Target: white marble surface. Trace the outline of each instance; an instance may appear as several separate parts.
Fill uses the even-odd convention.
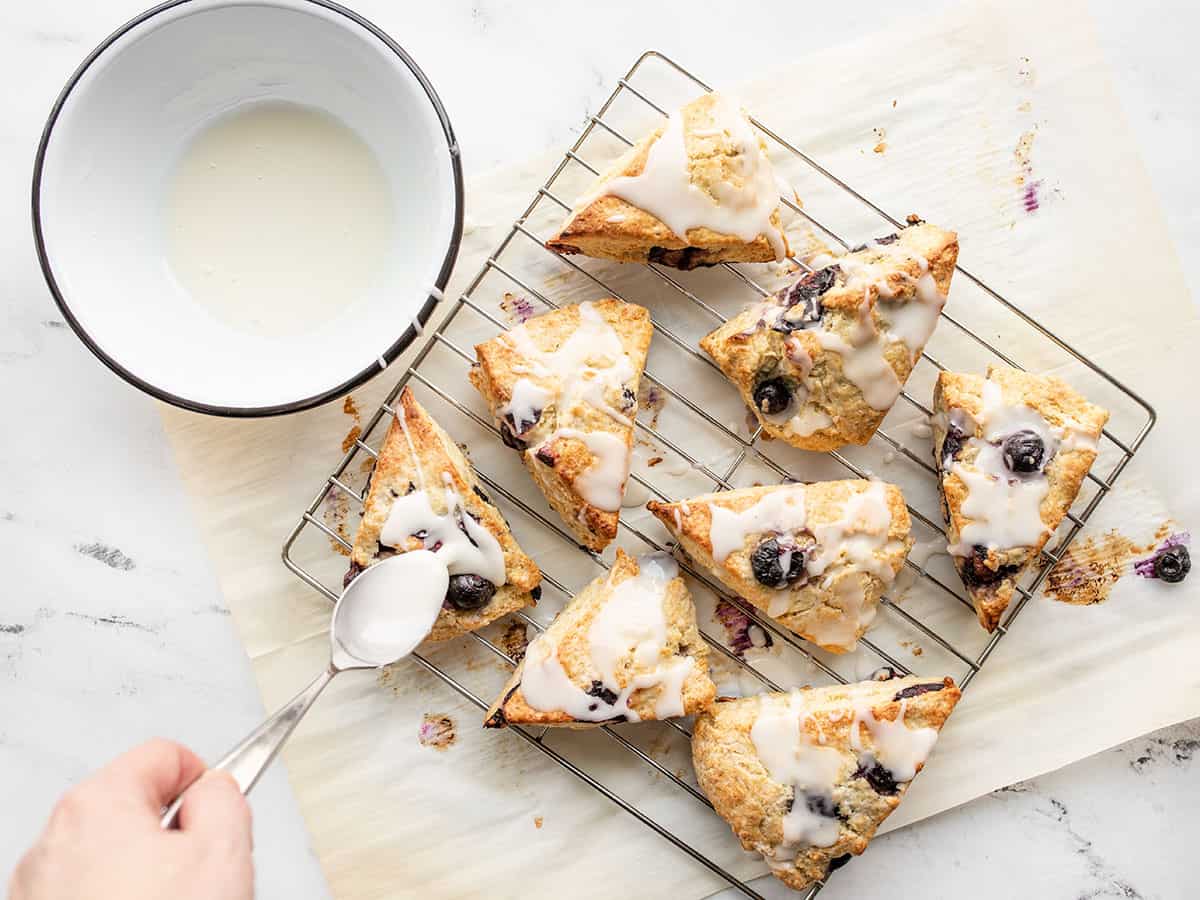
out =
[[[0,871],[4,878],[59,793],[90,769],[139,739],[159,733],[183,740],[211,759],[262,714],[257,691],[192,524],[154,404],[109,374],[65,328],[42,282],[33,254],[28,219],[28,182],[36,140],[47,108],[71,69],[104,34],[142,7],[137,0],[44,1],[0,7],[0,199],[0,385],[7,412],[0,442],[0,560],[10,574],[0,610]],[[362,3],[356,5],[408,48],[441,91],[463,146],[468,175],[567,142],[639,51],[652,44],[696,64],[717,84],[744,78],[816,46],[837,43],[851,14],[860,27],[885,27],[890,18],[941,5],[935,2],[829,5],[741,2],[737,21],[712,25],[696,4],[617,2],[595,7],[538,2]],[[1200,723],[1165,730],[885,837],[838,875],[824,897],[1170,898],[1196,895],[1187,879],[1200,804]],[[1135,128],[1194,294],[1200,297],[1200,184],[1191,159],[1200,131],[1191,44],[1198,16],[1185,3],[1147,2],[1131,17],[1129,4],[1097,0],[1092,5],[1126,115]],[[282,771],[277,768],[254,795],[260,897],[302,898],[326,895]]]

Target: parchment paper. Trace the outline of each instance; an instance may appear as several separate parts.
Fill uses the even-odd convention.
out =
[[[965,9],[818,54],[734,91],[752,113],[893,213],[913,212],[960,231],[961,261],[1157,404],[1162,420],[1087,532],[1117,530],[1136,542],[1151,542],[1166,522],[1196,522],[1198,491],[1187,454],[1196,435],[1186,391],[1198,382],[1192,352],[1200,333],[1165,227],[1117,106],[1083,5],[1018,3]],[[310,715],[285,752],[288,771],[333,891],[343,898],[494,895],[703,896],[723,883],[512,735],[481,732],[478,712],[411,662],[379,676],[345,675]],[[1036,598],[968,691],[926,769],[886,828],[921,819],[1006,784],[1056,768],[1148,731],[1200,714],[1200,615],[1191,586],[1172,588],[1126,574],[1102,605],[1074,606]],[[284,701],[324,663],[328,604],[279,565],[279,545],[335,461],[353,418],[337,403],[303,415],[255,422],[220,421],[164,408],[163,415],[214,563],[269,707]],[[588,770],[743,877],[763,872],[762,864],[740,850],[724,823],[593,733],[552,735],[552,747],[589,763]],[[476,181],[468,190],[469,231],[448,296],[460,292],[562,151]],[[433,657],[483,693],[503,680],[502,665],[465,639],[434,650]],[[691,778],[685,745],[657,724],[624,728],[623,733],[670,769]],[[1024,340],[990,319],[984,299],[958,280],[948,308],[1001,342]],[[943,323],[929,348],[947,365],[980,367],[985,359],[971,341]],[[563,569],[566,551],[517,514],[513,529],[544,567]],[[1005,347],[1028,364],[1086,381],[1086,375],[1034,341]],[[455,722],[457,740],[443,751],[417,743],[424,713],[446,714]],[[908,642],[904,663],[928,674],[953,661],[918,636]],[[586,279],[550,275],[537,285],[563,302],[597,296]],[[297,551],[332,582],[346,563],[321,540]],[[816,180],[794,168],[783,173],[816,215],[830,199]],[[926,454],[912,409],[895,411],[886,427]],[[674,325],[681,298],[650,289],[638,296]],[[398,365],[353,399],[367,413],[403,369]],[[909,477],[878,451],[864,450],[857,460],[887,479]],[[901,601],[946,628],[959,628],[926,597]],[[713,382],[714,415],[738,418],[731,390]],[[800,682],[814,676],[791,656],[763,664]],[[504,469],[509,489],[536,500],[522,472]],[[820,460],[787,458],[807,478],[822,470]],[[931,374],[917,374],[910,390],[927,403]],[[669,372],[670,361],[659,337],[650,364]],[[596,573],[589,563],[570,569],[576,589]],[[1125,406],[1113,420],[1126,437],[1136,416]],[[547,621],[562,598],[547,597],[536,616]],[[459,420],[445,422],[461,441],[476,436]],[[851,672],[867,663],[858,655],[833,662]],[[984,634],[962,631],[962,640],[980,648]]]

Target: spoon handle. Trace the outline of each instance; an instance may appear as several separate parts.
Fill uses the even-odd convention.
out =
[[[244,795],[248,794],[263,772],[276,756],[299,722],[328,683],[339,670],[331,665],[306,687],[247,736],[211,768],[230,772]],[[165,829],[173,826],[188,787],[164,810],[160,826]]]

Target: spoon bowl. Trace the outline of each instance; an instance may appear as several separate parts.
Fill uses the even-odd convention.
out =
[[[450,578],[446,565],[431,551],[419,550],[397,555],[367,568],[342,591],[331,618],[331,651],[329,665],[312,682],[222,758],[213,768],[230,772],[244,795],[249,792],[333,676],[345,670],[378,668],[406,658],[428,635],[442,606]],[[187,787],[164,811],[160,822],[163,828],[173,827]]]

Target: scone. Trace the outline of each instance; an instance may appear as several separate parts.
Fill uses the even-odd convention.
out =
[[[500,511],[490,502],[462,450],[430,416],[407,387],[400,394],[395,417],[387,433],[371,476],[362,519],[354,541],[346,584],[368,566],[401,552],[427,548],[445,559],[451,576],[448,593],[428,639],[438,642],[473,631],[506,614],[532,604],[540,593],[541,572],[532,560],[520,549]]]
[[[507,724],[562,725],[581,729],[611,722],[657,720],[696,713],[710,706],[716,689],[708,674],[707,647],[697,629],[694,604],[676,562],[667,554],[653,554],[634,559],[618,549],[614,567],[575,596],[544,632],[529,643],[522,661],[485,718],[485,727],[502,727]]]
[[[700,787],[746,848],[762,854],[776,877],[795,890],[804,889],[864,851],[879,825],[899,804],[912,778],[921,770],[945,722],[962,694],[951,679],[909,677],[762,695],[718,703],[696,720],[692,744],[694,765]]]
[[[1059,379],[992,365],[986,377],[942,371],[934,392],[933,440],[950,552],[983,627],[993,632],[1010,602],[1021,575],[1039,554],[1070,508],[1096,456],[1098,441],[1109,415]]]
[[[690,557],[730,589],[800,636],[833,653],[849,652],[874,619],[878,600],[895,578],[912,544],[909,515],[901,491],[893,485],[865,480],[753,487],[709,494],[674,503],[649,502],[646,506],[670,530]]]
[[[734,317],[699,342],[736,387],[768,434],[805,450],[828,451],[849,444],[867,444],[894,403],[934,329],[948,293],[958,251],[957,235],[928,224],[915,224],[840,257],[823,255],[811,261],[821,267]]]
[[[764,145],[737,104],[721,94],[709,93],[679,109],[664,124],[620,157],[575,207],[557,234],[545,243],[549,249],[562,254],[581,254],[624,262],[659,263],[685,270],[725,262],[758,262],[784,259],[790,253],[780,220],[778,185]]]
[[[468,377],[486,400],[506,444],[519,451],[535,482],[579,542],[591,550],[601,551],[616,535],[622,498],[630,466],[639,384],[653,330],[647,310],[612,298],[563,308],[540,315],[476,347],[477,360]]]

